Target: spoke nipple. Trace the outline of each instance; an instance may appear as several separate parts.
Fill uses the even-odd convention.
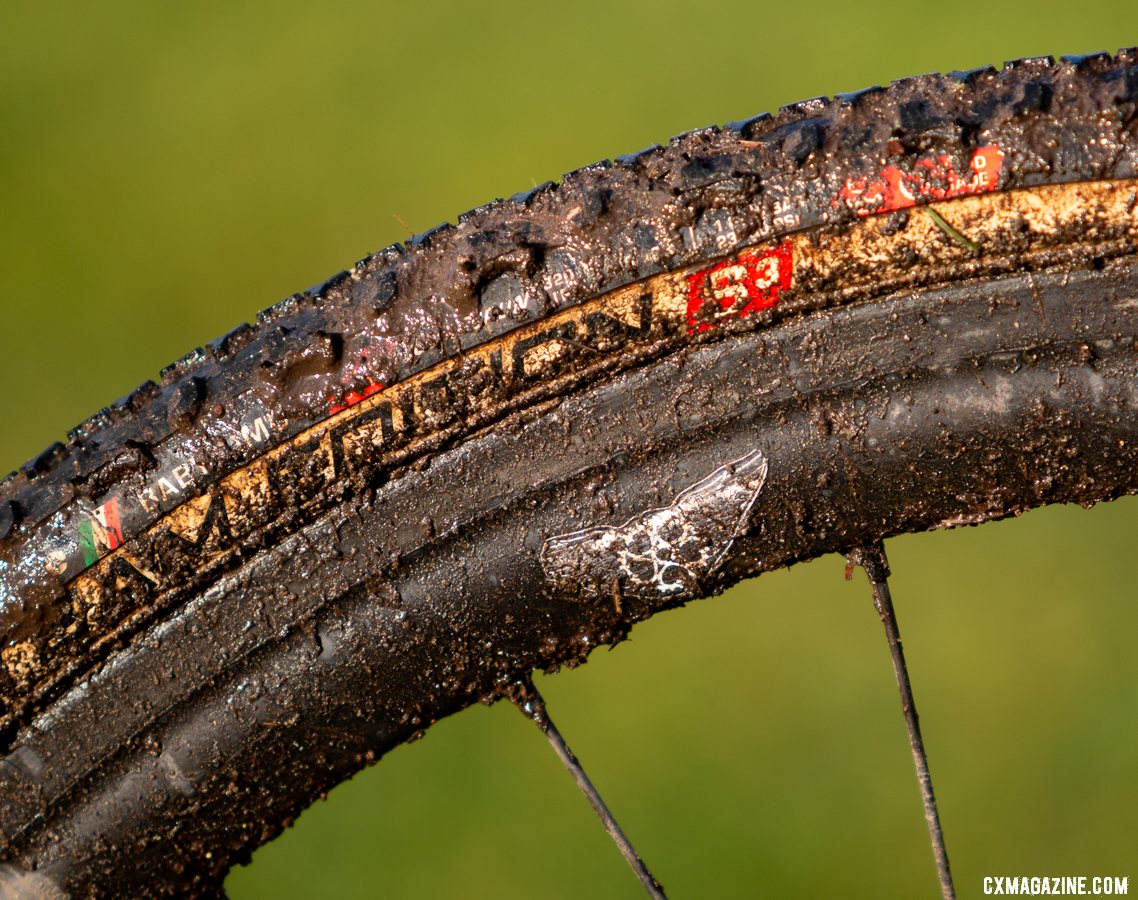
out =
[[[878,540],[874,543],[853,548],[846,553],[846,561],[845,576],[847,581],[851,580],[854,568],[862,568],[872,583],[881,582],[888,578],[891,573],[889,568],[882,541]]]
[[[543,698],[534,684],[531,673],[526,673],[505,685],[501,690],[502,696],[509,700],[528,718],[532,719],[544,731],[548,726],[548,719]]]

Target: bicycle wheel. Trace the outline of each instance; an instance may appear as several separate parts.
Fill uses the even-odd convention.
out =
[[[621,640],[635,622],[758,572],[907,531],[985,521],[1055,501],[1095,502],[1135,490],[1135,181],[1138,174],[1138,53],[1053,62],[1044,58],[808,103],[577,172],[381,252],[184,359],[14,474],[0,489],[4,766],[0,771],[4,877],[12,889],[53,893],[215,893],[225,872],[331,785],[458,708],[495,697],[522,673],[581,662],[595,646]]]

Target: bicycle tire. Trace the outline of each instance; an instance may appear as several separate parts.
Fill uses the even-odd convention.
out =
[[[1033,58],[995,69],[917,78],[695,133],[470,212],[275,306],[86,422],[0,485],[1,767],[0,890],[55,895],[218,893],[224,873],[335,783],[444,716],[477,700],[492,701],[519,674],[581,662],[596,645],[621,640],[636,621],[765,570],[898,533],[996,518],[1054,501],[1096,502],[1135,491],[1135,212],[1138,171],[1138,50],[1059,61]],[[945,212],[941,224],[915,213],[932,203]],[[676,548],[668,559],[650,551],[664,537]]]

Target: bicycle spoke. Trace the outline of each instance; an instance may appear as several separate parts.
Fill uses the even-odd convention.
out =
[[[874,605],[883,623],[892,659],[924,807],[925,816],[944,900],[954,900],[955,894],[942,827],[940,821],[927,758],[919,726],[918,716],[906,665],[897,621],[887,580],[890,572],[883,544],[879,542],[873,546],[857,548],[847,555],[847,580],[851,577],[853,566],[859,566],[865,571],[872,587]]]
[[[667,900],[662,886],[651,873],[617,822],[579,762],[550,718],[543,698],[531,680],[527,678],[514,684],[507,694],[524,715],[533,720],[546,736],[557,755],[573,777],[581,791],[602,821],[606,830],[650,896],[659,900]]]

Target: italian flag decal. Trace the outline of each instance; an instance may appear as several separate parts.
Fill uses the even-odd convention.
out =
[[[79,538],[86,565],[91,566],[104,554],[122,545],[124,541],[117,498],[109,501],[94,510],[92,514],[78,525]]]

